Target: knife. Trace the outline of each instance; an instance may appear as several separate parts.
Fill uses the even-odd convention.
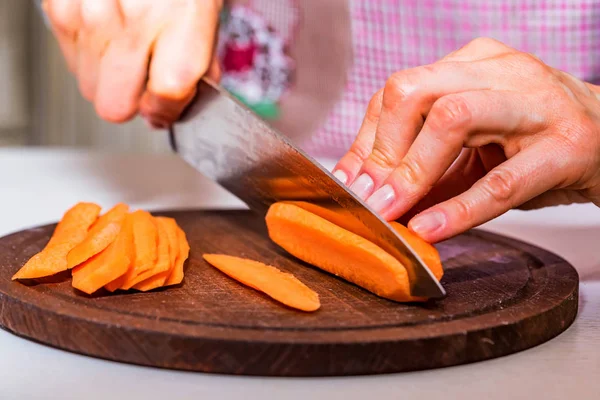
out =
[[[174,151],[199,172],[216,182],[244,202],[253,211],[263,216],[274,202],[286,200],[296,200],[313,203],[356,220],[372,234],[368,238],[401,261],[407,269],[412,296],[438,298],[445,297],[445,290],[419,256],[402,237],[397,234],[389,224],[375,213],[359,198],[329,172],[217,84],[207,78],[202,78],[199,82],[196,95],[179,120],[169,128],[169,138]]]

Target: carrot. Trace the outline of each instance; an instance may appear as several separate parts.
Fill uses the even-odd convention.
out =
[[[188,257],[190,248],[185,234],[181,228],[177,227],[177,236],[179,248],[179,253],[175,262],[175,265],[172,270],[169,276],[166,280],[163,286],[176,285],[182,282],[184,275],[184,264]]]
[[[72,271],[72,286],[77,289],[88,294],[92,294],[104,286],[125,274],[134,260],[133,225],[133,219],[130,213],[125,218],[122,228],[116,239],[105,249],[96,255],[76,267]]]
[[[92,203],[80,202],[67,211],[57,225],[49,241],[42,251],[31,257],[28,261],[11,279],[30,279],[50,276],[68,269],[67,254],[76,246],[85,239],[89,228],[97,219],[101,208],[96,204]]]
[[[224,273],[238,281],[252,288],[262,292],[274,299],[290,307],[309,312],[318,310],[320,307],[320,303],[318,294],[309,288],[291,274],[283,272],[276,268],[256,261],[231,256],[216,254],[204,254],[203,258],[209,263]]]
[[[170,270],[171,265],[170,261],[169,246],[169,240],[166,229],[165,222],[155,218],[154,222],[157,228],[158,237],[157,258],[153,267],[148,270],[141,273],[133,279],[131,286],[135,289],[135,285],[157,274]]]
[[[150,213],[140,210],[138,210],[132,213],[133,234],[135,251],[135,260],[127,272],[124,282],[120,288],[126,291],[133,286],[136,277],[140,274],[152,268],[156,262],[157,256],[158,235],[156,226]]]
[[[321,217],[336,225],[360,236],[372,242],[374,241],[374,234],[347,211],[340,207],[333,209],[328,208],[311,203],[302,201],[286,201],[287,204],[293,204]],[[394,230],[408,242],[408,243],[423,260],[438,280],[442,278],[443,274],[443,270],[437,249],[432,245],[408,230],[405,226],[392,220],[390,224]]]
[[[416,252],[431,271],[438,281],[443,277],[443,269],[439,253],[435,247],[415,234],[409,231],[407,227],[399,223],[393,221],[389,223],[399,235],[403,237],[412,249]]]
[[[382,297],[397,301],[421,301],[426,299],[411,296],[407,271],[400,261],[372,242],[362,237],[294,204],[281,202],[272,204],[267,214],[266,221],[270,238],[289,253],[310,264],[340,277]],[[429,251],[423,258],[428,260],[435,259],[435,254],[429,249],[422,245],[419,251]],[[441,262],[436,275],[441,277]],[[400,235],[407,233],[401,230]]]
[[[67,256],[68,268],[70,269],[82,263],[102,251],[111,243],[115,240],[121,228],[122,223],[129,210],[129,206],[123,203],[119,203],[99,218],[90,228],[85,239],[71,250]]]
[[[111,293],[119,289],[123,284],[125,281],[126,277],[125,273],[117,278],[105,285],[104,288]]]
[[[356,234],[372,242],[375,238],[369,229],[368,229],[348,211],[341,207],[329,208],[309,202],[301,201],[285,201],[285,203],[295,205],[321,217],[340,227]]]
[[[148,291],[163,286],[168,277],[171,275],[171,272],[175,266],[179,252],[178,227],[176,222],[173,218],[163,217],[156,217],[156,219],[163,227],[167,236],[169,256],[169,269],[149,277],[133,286],[134,289],[142,291]]]

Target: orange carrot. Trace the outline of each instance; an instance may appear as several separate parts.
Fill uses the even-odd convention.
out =
[[[266,221],[270,238],[289,253],[306,262],[340,277],[382,297],[397,301],[421,301],[426,299],[411,296],[407,271],[401,262],[372,242],[294,204],[281,202],[273,204],[267,213]],[[441,270],[436,275],[441,275]],[[425,258],[430,259],[428,254]]]
[[[158,236],[158,243],[157,252],[158,254],[156,262],[154,266],[148,270],[141,273],[134,278],[131,286],[135,289],[135,285],[157,274],[170,270],[171,262],[170,264],[169,241],[164,221],[155,218],[154,222],[157,228]]]
[[[85,239],[89,228],[97,219],[101,208],[97,204],[81,202],[77,204],[65,213],[55,229],[51,238],[43,250],[32,257],[12,278],[13,280],[18,279],[30,279],[50,276],[68,269],[67,255],[71,250]]]
[[[157,256],[158,235],[156,226],[150,213],[141,210],[137,210],[131,214],[133,223],[133,232],[135,251],[135,260],[127,272],[123,283],[120,289],[127,290],[133,286],[136,277],[140,274],[152,268],[156,262]]]
[[[318,310],[320,307],[320,303],[318,294],[309,288],[291,274],[283,272],[276,268],[256,261],[226,255],[212,254],[204,254],[203,257],[206,261],[229,276],[248,286],[264,293],[276,300],[290,307],[309,312]]]
[[[77,289],[88,294],[92,294],[104,286],[125,274],[134,260],[133,227],[131,213],[124,220],[122,228],[117,237],[106,249],[74,268],[72,274],[73,278],[72,282],[72,286]]]
[[[339,208],[331,209],[311,203],[302,201],[285,201],[289,204],[293,204],[321,217],[331,222],[340,227],[358,235],[372,242],[374,241],[374,234],[368,229],[346,210]],[[438,251],[435,247],[410,231],[403,225],[394,221],[389,223],[395,231],[406,240],[411,247],[417,252],[438,280],[442,279],[443,271]]]
[[[431,271],[438,281],[443,277],[443,269],[439,253],[435,247],[415,234],[408,230],[408,228],[401,224],[396,222],[390,222],[390,224],[398,234],[404,238],[412,249],[416,252]]]
[[[115,240],[121,228],[122,223],[129,210],[128,204],[119,203],[103,215],[99,217],[89,230],[85,239],[71,250],[67,256],[68,268],[70,269],[78,265],[102,251],[111,243]]]
[[[372,242],[375,237],[369,229],[368,229],[348,211],[341,207],[329,208],[313,203],[302,201],[285,201],[285,203],[295,205],[321,217],[342,228],[358,235]]]
[[[184,264],[188,257],[190,248],[184,231],[181,228],[177,227],[177,236],[179,247],[179,253],[175,262],[175,265],[166,281],[163,286],[176,285],[182,282],[184,275]]]
[[[104,286],[105,289],[111,293],[119,289],[123,285],[124,281],[125,283],[126,275],[124,274],[110,282]]]
[[[163,217],[156,217],[156,219],[163,227],[167,235],[169,251],[169,269],[149,277],[133,286],[133,288],[142,291],[148,291],[163,286],[168,277],[171,275],[171,271],[175,268],[176,263],[179,252],[178,227],[176,222],[173,218]]]

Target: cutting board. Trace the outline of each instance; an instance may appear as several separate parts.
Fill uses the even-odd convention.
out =
[[[474,230],[437,245],[445,268],[443,284],[448,294],[445,299],[422,304],[400,304],[380,298],[360,288],[294,259],[268,239],[264,222],[247,211],[178,211],[159,214],[175,217],[188,237],[191,248],[184,281],[180,286],[148,293],[128,293],[84,295],[71,288],[68,273],[48,279],[44,283],[26,284],[11,281],[10,277],[34,254],[43,248],[52,233],[54,224],[15,233],[0,239],[0,326],[14,334],[68,351],[115,361],[165,368],[228,374],[273,376],[327,376],[390,373],[443,367],[480,361],[510,354],[541,344],[567,329],[576,316],[578,304],[578,275],[572,266],[556,255],[528,244],[486,232]],[[222,253],[259,260],[293,273],[320,295],[322,306],[316,313],[305,313],[286,308],[257,291],[241,285],[203,261],[204,252]]]

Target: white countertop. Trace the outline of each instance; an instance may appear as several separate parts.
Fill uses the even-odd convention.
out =
[[[589,204],[525,212],[512,212],[486,225],[486,229],[521,239],[553,251],[571,262],[578,269],[581,279],[580,312],[573,326],[556,338],[535,348],[506,357],[463,366],[421,372],[367,377],[299,379],[234,377],[153,369],[89,358],[40,345],[0,330],[0,399],[204,399],[361,399],[512,399],[598,399],[600,394],[600,209]],[[222,208],[242,207],[241,203],[216,185],[201,178],[175,156],[104,154],[70,150],[21,148],[17,149],[0,149],[0,236],[25,228],[58,220],[64,211],[78,201],[87,200],[108,207],[119,201],[148,209],[201,207]]]

